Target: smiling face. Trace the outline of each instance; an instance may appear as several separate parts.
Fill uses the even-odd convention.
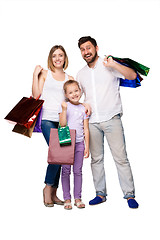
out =
[[[62,48],[64,47],[60,45],[57,45],[53,46],[50,50],[48,57],[48,69],[49,69],[54,72],[56,67],[60,68],[59,67],[64,69],[65,70],[68,66],[68,57],[64,48]]]
[[[79,104],[79,101],[81,97],[81,90],[80,90],[78,85],[75,83],[71,83],[73,84],[70,84],[66,87],[65,94],[66,97],[71,103],[76,105]]]
[[[65,60],[65,55],[63,51],[60,49],[58,49],[54,51],[52,55],[52,62],[54,67],[57,68],[63,68]]]
[[[81,54],[83,58],[87,63],[88,64],[90,64],[94,62],[98,57],[97,53],[98,49],[98,46],[95,47],[90,41],[88,41],[86,42],[82,44],[81,44],[80,48]]]

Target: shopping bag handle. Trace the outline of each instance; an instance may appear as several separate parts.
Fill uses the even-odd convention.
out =
[[[63,127],[59,124],[61,123],[59,123],[58,128],[63,128],[67,127],[69,125],[67,124]]]
[[[39,99],[41,95],[40,93],[40,95],[34,100],[39,100]],[[30,96],[30,99],[34,97],[32,96]]]

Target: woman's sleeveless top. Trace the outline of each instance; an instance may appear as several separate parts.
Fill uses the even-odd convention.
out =
[[[41,99],[45,100],[42,108],[42,120],[48,120],[52,121],[59,122],[59,117],[58,112],[60,104],[65,100],[63,89],[64,81],[65,83],[68,79],[68,76],[65,72],[65,80],[63,81],[58,81],[54,79],[50,70],[48,70],[47,76],[44,83],[43,90],[41,95]]]

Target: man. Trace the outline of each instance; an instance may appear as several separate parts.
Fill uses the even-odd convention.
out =
[[[80,49],[82,57],[88,64],[77,73],[77,80],[80,84],[85,97],[85,102],[90,104],[92,109],[92,113],[89,120],[90,138],[91,166],[94,184],[96,191],[96,197],[88,203],[91,205],[99,204],[105,201],[107,196],[104,164],[104,135],[106,138],[108,143],[117,168],[120,183],[124,196],[128,203],[129,207],[134,208],[138,208],[138,204],[135,199],[135,194],[134,183],[130,166],[127,156],[122,121],[121,123],[122,107],[119,90],[120,82],[120,78],[132,80],[136,79],[137,75],[134,70],[125,66],[121,65],[113,60],[112,57],[107,57],[103,60],[98,55],[98,47],[95,39],[88,36],[79,39],[78,45]]]

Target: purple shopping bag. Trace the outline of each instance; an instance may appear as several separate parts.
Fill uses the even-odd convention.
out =
[[[38,115],[35,126],[33,132],[40,132],[41,134],[42,130],[41,128],[42,114],[42,107]]]

